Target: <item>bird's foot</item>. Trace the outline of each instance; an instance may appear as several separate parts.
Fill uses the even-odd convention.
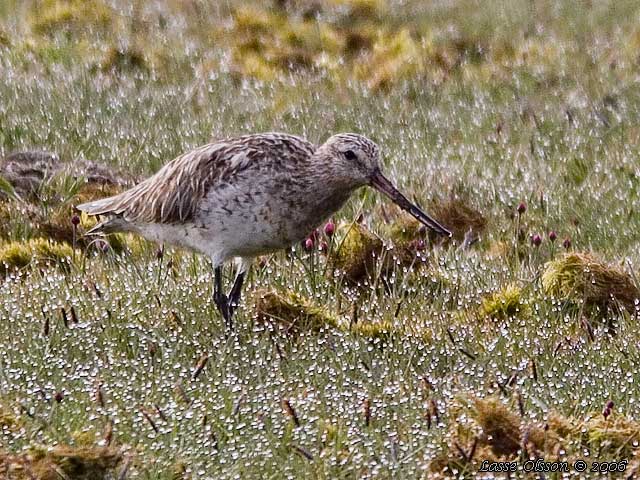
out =
[[[228,297],[228,309],[230,317],[234,314],[239,305],[240,301],[240,294],[236,294],[232,291]]]

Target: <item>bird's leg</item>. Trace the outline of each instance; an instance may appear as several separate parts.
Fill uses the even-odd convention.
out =
[[[229,302],[228,306],[229,314],[231,317],[238,306],[240,301],[242,292],[242,288],[246,272],[242,271],[239,271],[236,277],[233,285],[231,289],[229,295]]]
[[[253,259],[250,257],[236,257],[235,261],[237,266],[236,277],[233,285],[229,293],[229,311],[231,317],[239,305],[242,293],[242,288],[248,271],[252,263]]]
[[[229,300],[227,296],[223,293],[222,288],[222,267],[217,265],[214,269],[214,294],[213,298],[216,305],[218,309],[222,315],[228,328],[231,327],[232,329],[231,320],[231,314],[229,306]]]

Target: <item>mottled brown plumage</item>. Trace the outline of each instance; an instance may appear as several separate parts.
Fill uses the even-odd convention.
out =
[[[94,215],[106,215],[110,218],[96,228],[103,231],[133,231],[155,241],[179,244],[210,256],[216,270],[216,303],[228,320],[239,297],[244,273],[254,257],[284,248],[302,239],[326,218],[337,211],[357,188],[370,185],[386,194],[401,207],[438,233],[450,235],[448,231],[407,200],[379,171],[379,147],[367,138],[356,134],[339,134],[331,137],[322,145],[316,146],[301,137],[280,133],[267,133],[237,137],[202,146],[171,161],[154,175],[131,189],[116,196],[80,205],[79,209]],[[239,259],[239,273],[232,291],[232,304],[220,291],[220,266],[233,256]]]

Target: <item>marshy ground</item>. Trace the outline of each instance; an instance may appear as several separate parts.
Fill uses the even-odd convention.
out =
[[[226,2],[190,0],[6,0],[0,3],[0,216],[0,475],[12,479],[362,478],[475,478],[483,460],[628,460],[627,470],[610,476],[633,479],[640,466],[640,331],[637,312],[640,263],[640,7],[635,0],[604,2],[544,0],[430,2],[361,0]],[[382,146],[388,175],[456,234],[445,244],[425,233],[370,190],[357,194],[330,227],[291,251],[261,259],[249,275],[246,303],[236,314],[237,333],[228,337],[212,300],[212,272],[207,259],[124,235],[96,241],[83,237],[92,220],[74,216],[73,205],[124,189],[184,151],[224,136],[274,130],[296,133],[318,143],[340,130],[362,132]]]

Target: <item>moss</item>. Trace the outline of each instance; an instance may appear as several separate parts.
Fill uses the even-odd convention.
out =
[[[426,264],[423,258],[417,258],[419,252],[425,248],[426,228],[409,215],[403,212],[398,215],[384,234],[385,242],[388,238],[393,245],[393,249],[387,251],[384,260],[383,271],[387,273],[393,270],[396,263],[404,267],[412,267],[417,268]]]
[[[116,449],[105,447],[89,447],[75,448],[67,446],[59,446],[52,449],[47,449],[42,447],[32,448],[29,453],[14,455],[4,451],[0,451],[0,473],[4,473],[14,480],[58,480],[62,478],[73,480],[105,480],[115,477],[115,471],[122,460],[122,454]]]
[[[522,299],[523,295],[522,289],[515,285],[509,285],[500,291],[492,294],[483,299],[480,309],[481,316],[492,319],[501,320],[514,317],[525,318],[530,315],[530,309],[528,305],[524,303]]]
[[[171,480],[185,480],[189,478],[187,471],[187,466],[184,462],[179,460],[174,463],[171,468]]]
[[[402,330],[395,326],[390,321],[385,321],[381,322],[361,322],[351,325],[349,331],[354,334],[370,339],[386,340],[395,333],[403,334]]]
[[[379,33],[378,38],[375,43],[372,50],[367,56],[366,60],[356,64],[354,72],[357,78],[366,82],[369,87],[374,90],[387,90],[399,81],[414,77],[421,70],[422,56],[418,43],[412,38],[408,30],[403,29],[392,34]]]
[[[383,250],[383,242],[376,236],[361,225],[356,223],[346,226],[339,226],[338,232],[347,230],[329,260],[332,274],[342,274],[347,281],[353,284],[357,284],[376,271],[376,259],[381,257]]]
[[[564,458],[570,463],[582,457],[585,450],[597,452],[608,459],[610,455],[629,458],[638,453],[637,446],[640,441],[640,424],[635,420],[613,413],[607,420],[598,412],[584,419],[564,416],[557,412],[551,411],[544,425],[533,423],[525,416],[515,413],[515,409],[495,396],[482,399],[472,396],[458,398],[449,408],[449,416],[459,421],[453,421],[446,437],[450,440],[429,464],[430,471],[451,475],[453,471],[476,472],[482,460],[497,461],[515,461],[522,457],[556,459],[560,448],[564,450]],[[468,454],[475,452],[471,459]]]
[[[149,72],[149,66],[142,52],[138,50],[130,48],[121,48],[111,47],[107,52],[100,64],[100,68],[102,71],[119,73],[128,71]]]
[[[292,292],[279,292],[271,290],[256,292],[255,309],[256,318],[260,321],[274,325],[281,329],[286,333],[295,335],[301,332],[317,332],[326,327],[335,328],[338,324],[338,320],[324,309],[312,304],[307,300]]]
[[[391,225],[388,235],[395,243],[402,244],[406,244],[421,238],[424,238],[426,234],[426,227],[409,215],[401,212],[396,219]]]
[[[476,398],[472,401],[471,416],[478,424],[482,430],[481,442],[489,445],[494,453],[499,456],[505,455],[510,456],[514,455],[519,451],[521,434],[520,429],[520,418],[514,413],[496,397],[492,397],[485,399]]]
[[[18,430],[22,427],[23,423],[21,419],[17,416],[4,404],[0,403],[0,431],[5,430],[9,431],[14,432]]]
[[[624,416],[614,414],[606,420],[599,412],[582,424],[580,431],[587,432],[587,441],[590,448],[599,452],[608,452],[624,458],[628,458],[632,456],[637,447],[640,443],[640,423],[634,420]]]
[[[29,242],[36,256],[39,260],[43,260],[48,263],[62,264],[72,258],[73,254],[73,250],[71,246],[64,244],[55,242],[51,242],[45,239],[35,239]]]
[[[55,265],[68,267],[73,256],[73,249],[68,245],[50,241],[42,238],[38,238],[22,242],[10,242],[0,245],[0,273],[5,274],[11,271],[23,268],[34,262],[45,265]]]
[[[30,264],[33,257],[33,252],[28,244],[19,242],[10,242],[12,243],[5,244],[0,247],[0,272],[4,273],[8,270],[18,269],[23,268]]]
[[[336,7],[348,10],[348,15],[351,20],[355,18],[360,20],[371,19],[377,19],[386,12],[387,8],[386,2],[379,0],[331,0],[331,3]]]
[[[52,35],[61,31],[77,33],[82,33],[89,27],[105,30],[112,26],[115,21],[115,15],[113,11],[107,4],[100,0],[44,0],[37,3],[37,7],[32,10],[32,28],[37,33]]]
[[[584,301],[587,305],[605,308],[620,306],[631,313],[635,312],[635,302],[640,296],[640,292],[629,275],[617,267],[604,263],[591,254],[576,252],[562,255],[559,259],[548,262],[542,275],[542,283],[545,293],[567,301]]]
[[[467,232],[471,231],[475,235],[479,235],[483,233],[487,225],[487,220],[482,213],[471,206],[468,200],[457,199],[453,198],[442,202],[434,202],[431,207],[433,215],[438,221],[452,232],[454,238],[460,241],[464,239]]]
[[[336,30],[326,23],[306,18],[295,20],[281,12],[243,6],[234,11],[232,29],[224,32],[221,38],[232,43],[232,55],[234,70],[242,75],[254,76],[263,80],[273,80],[281,75],[289,74],[290,70],[306,70],[320,65],[327,54],[335,58],[343,48],[344,40]]]

